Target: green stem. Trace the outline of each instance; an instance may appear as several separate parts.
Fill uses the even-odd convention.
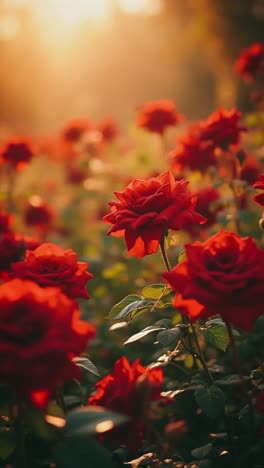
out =
[[[163,235],[161,240],[160,243],[160,248],[163,260],[166,267],[167,271],[169,271],[171,270],[171,266],[169,261],[165,246],[165,235]]]
[[[208,368],[206,363],[201,349],[196,331],[194,326],[193,325],[191,326],[195,343],[196,346],[198,351],[198,357],[200,361],[207,376],[208,382],[211,384],[215,383],[214,382],[213,378]]]

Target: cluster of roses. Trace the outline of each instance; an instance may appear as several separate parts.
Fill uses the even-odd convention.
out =
[[[45,408],[51,396],[63,385],[66,380],[79,377],[78,369],[72,358],[84,352],[89,342],[95,335],[94,327],[80,319],[80,312],[77,301],[78,297],[89,298],[85,284],[93,277],[87,270],[88,264],[77,261],[76,254],[71,250],[65,251],[56,245],[48,243],[42,244],[12,233],[9,223],[9,216],[2,213],[1,218],[1,270],[2,283],[0,287],[0,367],[1,383],[10,386],[14,400],[29,400],[41,408]]]

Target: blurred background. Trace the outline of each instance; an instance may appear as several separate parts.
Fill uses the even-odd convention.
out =
[[[263,41],[264,0],[58,0],[0,0],[0,120],[15,129],[36,134],[55,131],[68,119],[77,116],[86,116],[96,120],[105,115],[112,115],[122,127],[133,119],[136,108],[146,100],[164,98],[174,99],[180,112],[192,119],[204,117],[218,106],[232,107],[236,102],[242,111],[246,109],[245,87],[241,86],[233,71],[232,65],[240,49],[256,41]]]

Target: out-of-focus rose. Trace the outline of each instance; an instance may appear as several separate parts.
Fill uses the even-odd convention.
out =
[[[37,196],[32,196],[28,203],[28,204],[25,208],[23,216],[24,216],[24,221],[26,225],[42,229],[48,229],[52,223],[54,217],[53,212],[51,208],[41,197]]]
[[[261,167],[259,162],[252,156],[248,156],[243,163],[240,170],[239,178],[242,180],[246,181],[249,185],[253,185],[257,180],[261,173]]]
[[[241,51],[235,63],[234,67],[237,74],[243,77],[248,80],[252,80],[258,77],[264,75],[264,44],[260,43],[254,43],[249,47]]]
[[[0,154],[1,158],[15,168],[20,168],[26,164],[30,162],[30,161],[34,155],[34,151],[30,141],[26,138],[22,137],[12,137],[7,141],[1,149]]]
[[[171,100],[157,100],[155,101],[150,101],[143,104],[139,110],[137,121],[137,126],[146,130],[150,132],[156,133],[162,135],[168,127],[176,125],[183,120],[183,116],[177,112],[174,102]]]
[[[126,242],[127,248],[129,253],[137,257],[141,257],[156,252],[163,236],[167,234],[168,229],[179,230],[185,225],[193,223],[203,223],[207,221],[195,211],[197,197],[190,194],[187,188],[188,182],[187,180],[176,181],[171,173],[167,172],[159,176],[145,180],[136,179],[131,182],[123,192],[114,192],[118,200],[110,202],[111,212],[102,219],[107,223],[114,224],[107,233],[117,237],[124,237]]]
[[[87,323],[80,320],[80,314],[75,301],[70,300],[56,288],[41,288],[33,282],[14,279],[0,286],[0,377],[1,383],[10,385],[20,397],[31,400],[38,406],[45,407],[51,394],[67,380],[73,378],[78,378],[79,374],[78,370],[71,357],[78,355],[84,351],[88,343],[95,335],[94,327]]]
[[[186,314],[191,321],[208,318],[215,314],[219,314],[227,321],[237,327],[250,331],[257,317],[264,313],[263,283],[264,277],[264,251],[257,246],[251,237],[242,238],[235,233],[223,231],[209,238],[205,243],[197,242],[186,245],[186,259],[180,263],[169,272],[162,275],[172,288],[177,292],[174,303],[175,307],[184,307]]]
[[[82,297],[88,299],[89,297],[86,287],[86,283],[94,276],[87,271],[88,265],[87,263],[77,261],[77,257],[74,251],[70,249],[65,251],[55,244],[45,243],[33,251],[27,250],[24,261],[18,262],[12,264],[12,273],[17,277],[33,281],[43,287],[51,286],[55,286],[59,288],[68,296],[72,298]]]
[[[31,238],[22,236],[18,234],[11,232],[7,232],[3,234],[0,240],[0,275],[2,279],[9,278],[12,263],[21,260],[24,256],[26,249],[34,249],[38,247],[40,243],[38,240]]]
[[[190,233],[193,236],[198,236],[201,229],[207,229],[214,225],[217,221],[217,213],[223,209],[223,204],[221,204],[221,197],[219,191],[215,187],[211,186],[200,190],[195,193],[197,200],[196,211],[205,218],[208,219],[206,223],[200,226],[192,224],[185,227],[186,231]]]
[[[186,168],[191,169],[189,170],[204,172],[208,170],[208,168],[213,167],[217,165],[217,159],[215,155],[215,145],[213,141],[204,141],[199,139],[199,137],[194,136],[190,133],[180,139],[179,143],[174,150],[169,153],[169,163],[172,170],[180,170]]]
[[[130,448],[135,451],[140,447],[143,437],[144,425],[147,415],[147,409],[151,401],[164,399],[160,395],[163,379],[163,373],[161,369],[147,369],[141,365],[140,361],[137,360],[130,364],[126,357],[121,357],[115,364],[112,374],[109,374],[96,383],[96,393],[88,399],[90,405],[98,405],[124,414],[129,416],[130,420],[125,427],[115,429],[104,437],[110,440],[115,447],[121,444],[125,444]]]
[[[83,134],[89,131],[93,128],[93,126],[90,120],[85,118],[76,118],[67,122],[64,127],[62,131],[62,137],[66,142],[71,143],[75,143],[79,141]]]
[[[118,133],[118,129],[116,124],[114,120],[111,118],[106,118],[104,119],[98,123],[97,127],[98,131],[102,134],[103,140],[103,142],[108,143],[112,142],[116,137]]]
[[[199,126],[199,140],[210,140],[214,143],[216,147],[220,147],[226,149],[229,145],[233,144],[237,144],[240,140],[241,132],[247,131],[247,127],[239,125],[239,121],[241,117],[241,113],[236,110],[238,109],[233,109],[229,111],[225,109],[220,108],[209,116],[207,120],[201,122]]]
[[[12,216],[10,213],[6,212],[0,208],[0,235],[2,234],[10,231],[10,229],[12,222]]]

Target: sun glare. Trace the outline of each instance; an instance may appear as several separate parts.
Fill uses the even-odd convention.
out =
[[[126,12],[132,14],[141,14],[154,15],[160,13],[160,12],[162,8],[162,4],[161,0],[118,0],[118,3],[121,9]]]
[[[61,22],[69,26],[75,26],[80,24],[88,20],[102,20],[108,17],[110,13],[111,9],[111,0],[34,0],[35,6],[38,2],[38,4],[42,9],[51,14],[53,18],[57,18]]]

